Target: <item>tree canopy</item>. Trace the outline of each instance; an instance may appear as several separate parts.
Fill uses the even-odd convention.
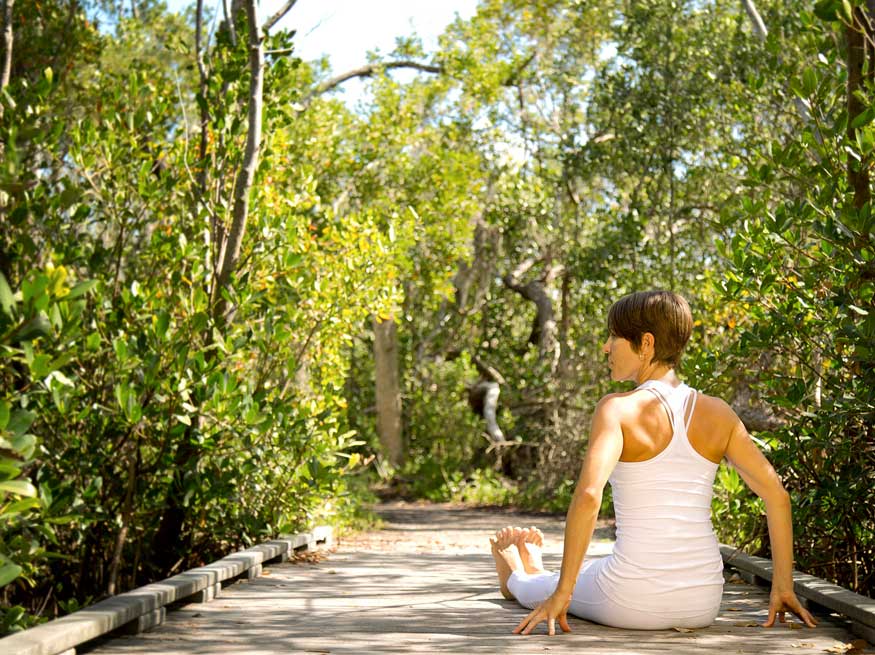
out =
[[[434,500],[508,503],[564,511],[576,476],[591,411],[609,387],[601,352],[609,303],[631,290],[667,287],[690,299],[696,324],[681,372],[692,386],[728,400],[778,468],[794,500],[798,567],[870,595],[875,587],[875,306],[875,259],[870,171],[875,143],[875,20],[862,1],[820,0],[810,12],[786,1],[482,0],[474,17],[450,23],[432,53],[411,35],[354,71],[333,71],[295,56],[295,33],[277,27],[278,16],[263,16],[254,0],[234,1],[213,21],[200,2],[178,15],[156,0],[119,5],[81,0],[4,0],[0,117],[0,632],[16,630],[204,561],[238,546],[324,521],[353,524],[375,486]],[[721,539],[767,555],[763,510],[732,469],[721,468],[713,515]],[[367,80],[367,99],[352,110],[334,92],[353,76]]]

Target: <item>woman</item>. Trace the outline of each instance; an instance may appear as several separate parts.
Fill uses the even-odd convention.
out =
[[[699,393],[680,381],[674,370],[692,331],[692,317],[686,300],[668,291],[649,291],[624,296],[609,309],[608,324],[610,336],[604,347],[614,381],[634,381],[639,385],[631,392],[610,394],[601,399],[594,412],[589,445],[567,516],[561,575],[543,571],[537,551],[541,541],[538,531],[504,528],[491,541],[503,594],[532,610],[513,631],[528,635],[541,621],[547,621],[549,635],[555,634],[555,620],[568,632],[567,612],[601,624],[630,629],[700,628],[709,625],[718,614],[723,589],[722,560],[709,517],[714,477],[724,456],[765,504],[774,566],[767,627],[790,610],[812,628],[817,623],[794,594],[792,578],[792,530],[790,500],[776,472],[750,438],[743,424],[725,401]],[[581,564],[591,538],[606,482],[611,481],[618,536],[611,556]]]

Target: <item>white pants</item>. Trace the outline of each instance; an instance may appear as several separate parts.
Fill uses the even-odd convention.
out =
[[[617,628],[651,630],[669,629],[674,627],[699,628],[709,626],[719,613],[719,603],[708,602],[701,613],[692,613],[681,616],[661,616],[626,607],[619,604],[603,592],[596,579],[601,566],[607,563],[607,558],[585,561],[577,580],[568,611],[575,616],[593,622]],[[520,604],[529,609],[533,609],[550,596],[558,584],[559,574],[549,572],[530,574],[520,571],[514,571],[508,581],[508,588]]]

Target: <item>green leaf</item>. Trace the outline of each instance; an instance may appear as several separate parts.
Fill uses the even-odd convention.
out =
[[[35,413],[25,410],[15,410],[12,414],[8,422],[6,429],[13,434],[14,438],[27,432],[36,417]]]
[[[117,338],[113,340],[112,344],[117,358],[120,363],[124,363],[128,357],[128,351],[127,344],[125,340],[121,338]]]
[[[11,443],[12,449],[26,459],[30,459],[36,447],[36,437],[31,434],[22,434],[13,438]]]
[[[814,7],[814,12],[817,17],[825,21],[830,22],[838,20],[838,12],[841,6],[840,0],[819,0]]]
[[[0,306],[5,314],[11,316],[15,302],[13,294],[4,275],[0,272]]]
[[[13,343],[17,343],[31,341],[41,337],[49,336],[51,333],[51,325],[46,314],[40,313],[32,318],[17,329],[10,338]]]
[[[844,16],[843,16],[848,22],[853,23],[853,10],[851,4],[848,0],[842,0],[842,3],[841,3]]]
[[[169,326],[170,317],[168,312],[162,310],[157,316],[155,320],[155,334],[159,339],[163,339],[165,336]]]
[[[6,491],[6,492],[24,496],[33,497],[37,496],[37,490],[29,481],[23,480],[12,480],[8,481],[0,482],[0,491]]]
[[[7,505],[0,512],[0,516],[7,517],[19,514],[25,511],[39,507],[40,503],[39,499],[35,498],[23,498]]]
[[[15,564],[8,562],[0,566],[0,588],[8,584],[17,578],[22,573],[22,568]]]
[[[142,409],[139,404],[136,391],[129,384],[120,384],[115,386],[115,397],[126,418],[133,423],[138,422],[142,416]]]
[[[813,95],[817,86],[817,74],[813,68],[806,68],[802,74],[802,88],[806,95]]]
[[[74,299],[86,294],[98,284],[98,280],[89,280],[78,283],[74,286],[65,297],[65,299]]]
[[[4,399],[0,399],[0,430],[5,429],[9,421],[10,415],[10,406],[9,402]]]
[[[44,353],[39,353],[34,356],[33,361],[29,364],[31,371],[32,377],[39,379],[46,377],[52,371],[52,359],[51,355]]]

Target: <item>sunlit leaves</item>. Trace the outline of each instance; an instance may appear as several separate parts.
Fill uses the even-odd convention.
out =
[[[808,59],[799,74],[790,76],[790,89],[805,102],[811,117],[798,133],[784,133],[760,151],[756,166],[749,170],[746,182],[756,202],[743,201],[735,209],[743,218],[735,235],[723,248],[732,265],[721,285],[727,298],[740,300],[748,320],[732,356],[761,369],[753,383],[779,412],[783,422],[770,433],[774,446],[771,454],[799,506],[794,512],[800,536],[797,555],[802,567],[862,589],[872,589],[872,566],[858,568],[854,553],[871,551],[874,532],[871,514],[860,508],[872,506],[873,452],[870,447],[875,409],[871,316],[873,285],[869,271],[871,215],[868,205],[856,210],[847,171],[872,157],[872,109],[865,109],[851,121],[849,138],[844,68],[837,62],[845,57],[832,38],[809,42]],[[819,21],[841,21],[849,18],[849,3],[820,1],[814,9]],[[804,21],[811,32],[841,29],[808,18]],[[831,567],[820,569],[820,554],[826,549],[834,553]],[[865,526],[850,536],[844,524]],[[866,89],[864,107],[872,103]]]

